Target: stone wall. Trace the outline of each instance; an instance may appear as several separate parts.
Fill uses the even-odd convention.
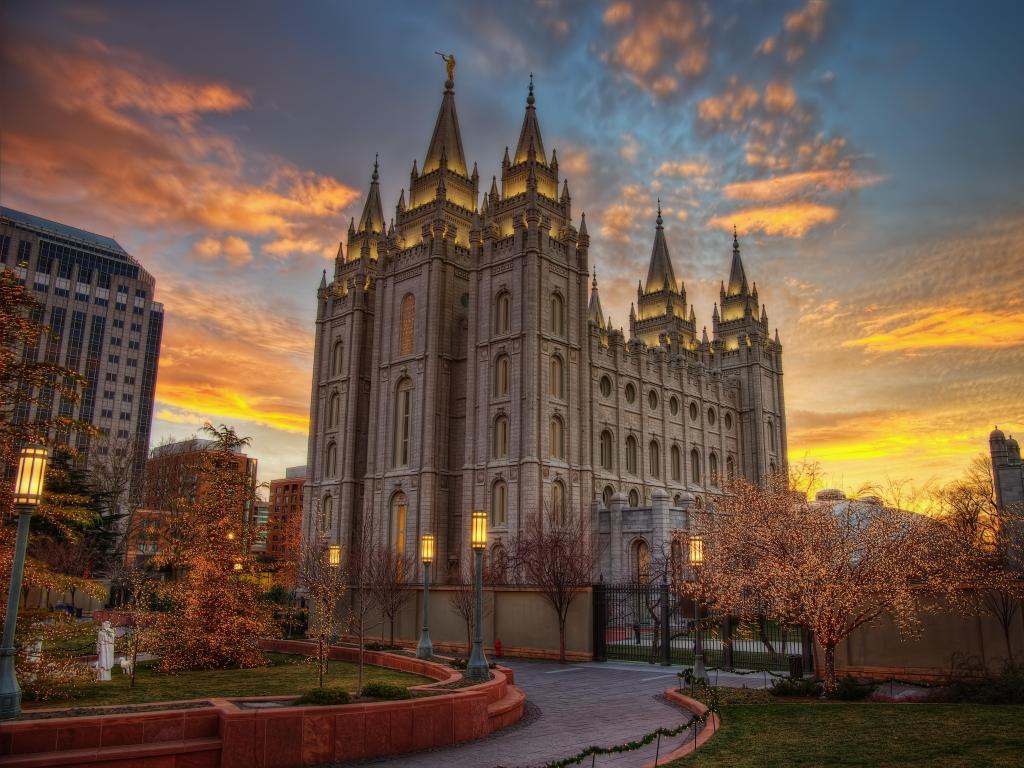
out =
[[[488,587],[484,591],[483,639],[488,656],[493,657],[496,640],[500,640],[504,655],[534,658],[557,658],[559,647],[558,627],[555,612],[537,589],[524,587]],[[466,653],[466,624],[452,606],[450,597],[456,588],[448,586],[432,586],[430,592],[430,632],[435,652]],[[568,657],[573,660],[590,660],[592,656],[592,593],[588,588],[574,600],[568,615],[566,645]],[[405,645],[415,645],[419,640],[422,624],[422,587],[418,587],[395,623],[395,640]],[[367,639],[388,642],[390,635],[389,623],[378,616],[370,616]]]
[[[990,615],[973,616],[946,611],[923,616],[921,632],[911,638],[902,638],[893,621],[886,616],[871,625],[860,628],[836,647],[836,675],[852,674],[880,678],[896,677],[903,679],[940,679],[954,672],[986,669],[991,673],[1001,672],[1008,659],[1007,643],[1001,625]],[[1024,660],[1024,612],[1019,611],[1011,625],[1010,644],[1014,660],[1019,664]],[[821,648],[816,647],[817,667],[821,671]]]

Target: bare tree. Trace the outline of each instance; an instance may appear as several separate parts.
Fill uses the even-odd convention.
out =
[[[329,648],[336,628],[339,604],[346,590],[347,575],[342,565],[340,547],[332,563],[331,548],[321,526],[317,525],[312,536],[305,541],[297,564],[297,577],[299,585],[307,594],[311,604],[309,619],[309,634],[317,641],[317,654],[319,686],[323,688],[324,676],[327,669]]]
[[[472,640],[475,627],[475,597],[473,565],[471,561],[459,570],[459,580],[448,593],[449,604],[458,616],[463,620],[466,630],[466,657],[470,655],[472,647]],[[485,592],[482,598],[481,615],[485,617],[491,614],[493,607],[493,599],[489,601]],[[483,575],[483,581],[485,586],[492,583],[493,571],[485,569]]]
[[[513,570],[519,580],[538,589],[556,614],[559,634],[559,663],[566,663],[565,640],[567,616],[573,601],[590,586],[598,556],[598,548],[589,524],[589,517],[585,510],[574,512],[567,509],[562,515],[534,514],[527,517],[524,526],[512,542]]]
[[[749,617],[761,615],[785,624],[800,624],[812,630],[824,650],[825,684],[830,691],[835,686],[835,646],[856,629],[887,613],[908,634],[919,628],[919,613],[933,606],[929,598],[948,595],[963,574],[948,527],[928,517],[887,506],[878,499],[848,500],[840,494],[813,502],[792,491],[787,477],[779,472],[762,487],[743,480],[730,483],[730,493],[718,499],[715,510],[694,516],[694,532],[701,537],[703,560],[694,580],[680,583],[680,589],[722,613]]]
[[[146,570],[134,564],[117,566],[112,574],[112,582],[118,585],[124,599],[118,610],[127,616],[129,629],[122,642],[131,661],[130,687],[134,687],[136,679],[136,665],[139,653],[146,648],[150,626],[151,602],[155,595],[155,587]]]
[[[388,621],[390,633],[389,645],[394,646],[394,630],[396,617],[413,596],[412,585],[416,560],[413,555],[399,551],[393,547],[382,545],[377,550],[372,567],[369,588],[371,596],[383,615]]]
[[[369,620],[376,607],[371,590],[381,548],[379,535],[372,512],[363,516],[353,530],[352,545],[348,560],[349,588],[351,592],[349,627],[354,630],[358,644],[358,658],[357,677],[358,689],[362,690],[364,669],[364,651],[367,631],[373,627]]]

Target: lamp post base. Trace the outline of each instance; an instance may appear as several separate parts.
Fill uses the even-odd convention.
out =
[[[483,649],[482,624],[482,550],[475,548],[475,616],[474,637],[471,654],[464,677],[468,680],[479,682],[485,681],[490,679],[489,667]]]
[[[8,720],[16,718],[20,715],[22,694],[15,675],[14,666],[14,649],[3,649],[0,653],[0,720]]]
[[[416,657],[420,659],[427,660],[431,659],[433,655],[431,638],[430,638],[428,629],[425,626],[422,630],[418,646],[417,645]]]

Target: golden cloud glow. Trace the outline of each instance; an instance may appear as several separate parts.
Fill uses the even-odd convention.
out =
[[[761,202],[772,202],[822,193],[841,193],[865,188],[876,184],[884,180],[884,176],[858,173],[848,169],[799,172],[769,178],[728,184],[724,188],[724,194],[727,199]]]
[[[603,15],[603,20],[605,24],[610,26],[619,24],[629,19],[632,14],[632,6],[627,2],[615,2],[608,6]]]
[[[734,76],[725,91],[721,95],[707,97],[698,103],[698,116],[701,121],[717,125],[725,122],[738,123],[742,122],[748,112],[758,104],[760,97],[756,89],[748,85],[741,85]]]
[[[764,95],[764,105],[768,112],[786,113],[793,109],[797,102],[797,97],[792,87],[788,83],[772,81],[766,85]]]
[[[222,261],[231,266],[239,266],[252,262],[252,254],[250,246],[246,240],[233,235],[222,239],[211,237],[206,237],[197,242],[193,248],[193,255],[197,260],[209,262]]]
[[[222,83],[195,82],[174,76],[138,54],[87,41],[78,47],[48,49],[42,44],[13,44],[4,52],[4,64],[11,73],[9,92],[22,105],[7,116],[4,139],[6,184],[27,198],[47,200],[54,215],[80,221],[128,221],[165,230],[215,229],[227,236],[268,234],[302,240],[319,239],[326,245],[336,241],[338,213],[358,198],[358,191],[332,178],[298,168],[276,157],[246,157],[229,137],[206,130],[201,122],[204,115],[246,108],[249,97]],[[222,252],[238,264],[246,257],[236,241]],[[207,242],[195,255],[209,257],[213,245]]]
[[[924,316],[919,311],[898,313],[863,325],[868,335],[842,342],[844,347],[859,347],[875,353],[896,352],[922,352],[935,349],[966,348],[989,349],[1024,345],[1024,314],[1020,309],[994,310],[963,307],[951,307],[927,312]]]
[[[766,235],[799,238],[816,226],[834,221],[838,215],[837,208],[814,203],[801,202],[781,205],[741,209],[727,215],[713,217],[708,223],[712,226],[729,232],[735,226],[740,235],[760,232]]]
[[[710,171],[710,167],[708,163],[701,161],[694,161],[666,161],[661,163],[656,170],[655,174],[658,176],[664,176],[684,178],[693,177],[702,177],[707,175]]]

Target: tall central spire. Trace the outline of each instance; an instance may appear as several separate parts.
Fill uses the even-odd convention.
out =
[[[535,107],[535,98],[533,94],[533,75],[531,72],[525,115],[513,162],[517,164],[527,160],[532,147],[538,162],[542,165],[546,165],[547,163]]]
[[[648,294],[665,290],[678,291],[678,286],[674,273],[664,232],[661,208],[659,199],[657,216],[655,237],[650,260],[650,265],[644,292]]]
[[[445,88],[436,123],[423,166],[423,174],[428,173],[439,168],[445,163],[449,169],[465,177],[468,176],[454,100],[454,82],[449,78],[445,83]]]
[[[733,250],[729,281],[727,291],[727,296],[735,296],[747,293],[748,288],[747,281],[740,254],[740,248],[736,228],[734,228]]]

